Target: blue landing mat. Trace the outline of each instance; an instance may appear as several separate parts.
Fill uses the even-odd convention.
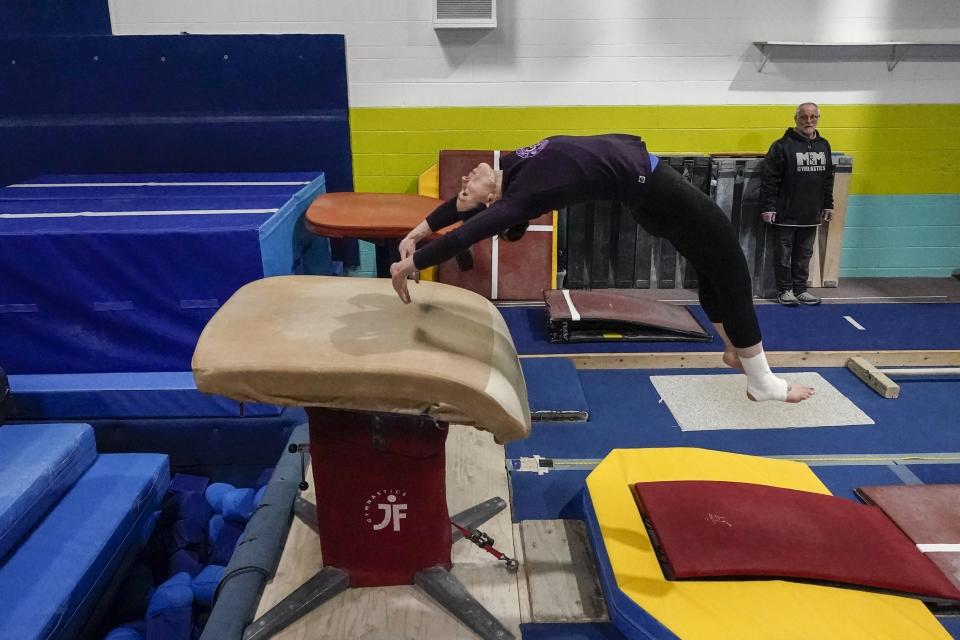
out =
[[[757,304],[756,309],[766,351],[924,349],[960,349],[960,303],[876,303],[872,304],[824,304],[814,307],[790,308],[775,304]],[[616,342],[561,344],[549,344],[546,329],[546,313],[544,307],[503,307],[499,309],[507,322],[519,354],[556,354],[634,352],[705,352],[722,350],[722,342],[717,338],[708,343],[689,342]],[[699,305],[689,309],[705,327],[712,327]],[[861,331],[843,317],[849,316],[865,329]]]
[[[0,270],[5,276],[0,292],[0,313],[5,331],[0,332],[0,358],[9,374],[25,374],[188,371],[197,336],[214,313],[239,287],[258,278],[295,273],[330,273],[331,257],[329,241],[305,232],[301,219],[312,200],[326,189],[322,172],[214,176],[210,174],[65,176],[62,187],[12,186],[0,190]],[[60,184],[57,176],[44,176],[42,184]]]
[[[585,421],[589,415],[588,406],[580,384],[578,371],[571,360],[564,358],[532,358],[523,360],[521,364],[527,388],[529,405],[533,420],[558,420]]]
[[[649,379],[649,375],[726,375],[729,370],[580,370],[580,379],[591,413],[590,421],[583,423],[536,422],[528,439],[507,444],[507,458],[538,455],[543,457],[567,459],[601,459],[613,448],[629,447],[691,446],[758,455],[883,454],[960,452],[960,431],[956,427],[956,416],[960,415],[960,381],[921,381],[904,383],[898,400],[883,399],[844,368],[820,368],[815,370],[877,423],[868,426],[681,432],[668,408],[663,404]]]

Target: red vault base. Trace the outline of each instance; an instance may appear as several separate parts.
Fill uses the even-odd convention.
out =
[[[307,411],[310,425],[310,447],[317,503],[323,564],[349,573],[351,587],[385,586],[412,584],[415,573],[436,566],[451,569],[451,526],[445,495],[445,442],[449,426],[428,417],[344,411],[310,407]]]

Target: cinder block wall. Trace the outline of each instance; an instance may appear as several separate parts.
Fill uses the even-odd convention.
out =
[[[902,60],[889,72],[887,47],[878,47],[851,55],[810,47],[791,57],[772,56],[759,71],[763,57],[754,41],[835,42],[960,42],[960,7],[955,0],[927,0],[923,2],[853,2],[773,0],[762,2],[671,0],[606,0],[597,4],[573,0],[500,0],[497,30],[437,31],[432,26],[430,0],[354,0],[350,2],[305,2],[301,0],[193,1],[109,0],[112,29],[115,34],[188,33],[342,33],[346,35],[356,189],[374,191],[412,191],[415,176],[434,161],[439,148],[516,147],[555,133],[636,132],[647,138],[652,150],[662,152],[762,151],[792,123],[793,106],[810,99],[823,105],[822,129],[835,148],[854,155],[854,172],[841,272],[844,276],[947,275],[960,267],[960,66],[955,55]]]

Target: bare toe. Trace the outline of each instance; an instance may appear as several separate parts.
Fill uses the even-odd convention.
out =
[[[787,401],[789,403],[797,403],[810,398],[815,394],[815,390],[812,388],[804,385],[796,384],[788,386]]]

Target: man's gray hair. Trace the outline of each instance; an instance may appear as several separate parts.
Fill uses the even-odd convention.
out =
[[[806,106],[814,106],[819,114],[820,109],[818,104],[813,102],[804,102],[797,106],[795,113],[795,117],[799,114],[800,110]]]

